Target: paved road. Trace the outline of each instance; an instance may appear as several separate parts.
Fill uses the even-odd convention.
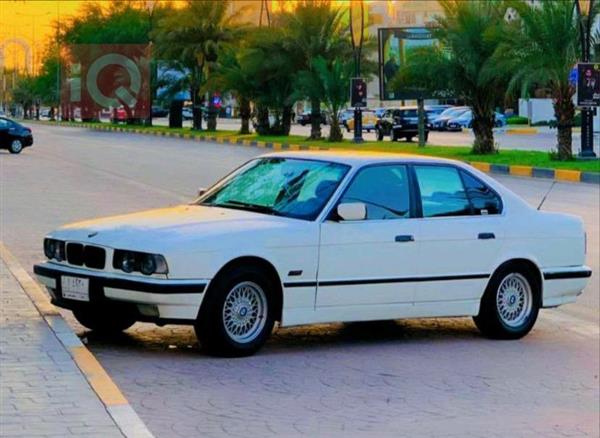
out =
[[[528,134],[521,134],[507,133],[506,128],[495,128],[495,141],[500,149],[512,149],[550,151],[557,149],[556,130],[545,127],[539,127],[539,133],[534,135]],[[460,146],[472,146],[474,139],[472,132],[437,132],[431,131],[429,137],[429,143],[437,145]],[[239,130],[240,119],[218,119],[218,129]],[[297,124],[292,126],[291,133],[295,135],[300,135],[308,137],[310,134],[310,126],[301,126]],[[578,153],[580,149],[580,134],[574,131],[573,136],[573,149],[574,153]],[[600,133],[596,133],[594,147],[597,154],[600,152]],[[374,133],[363,132],[363,137],[367,140],[373,141],[376,140]],[[168,125],[167,118],[155,119],[154,123],[158,125]],[[323,136],[328,135],[329,130],[329,126],[323,126]],[[353,138],[353,133],[344,132],[344,137],[348,139]],[[191,126],[191,122],[186,121],[183,126]],[[385,141],[390,141],[387,137]]]
[[[480,336],[469,319],[433,319],[361,324],[333,324],[278,330],[259,355],[237,360],[208,358],[199,350],[191,328],[137,324],[118,339],[100,339],[72,322],[155,436],[274,436],[371,436],[599,436],[599,365],[600,189],[595,185],[556,183],[543,208],[582,215],[588,231],[588,264],[595,270],[592,282],[578,303],[542,313],[533,332],[523,340],[507,342],[489,341]],[[143,136],[40,126],[35,128],[36,146],[17,157],[0,151],[0,237],[27,268],[42,258],[41,243],[44,233],[65,222],[177,203],[192,197],[197,187],[208,185],[225,172],[264,150]],[[505,177],[500,180],[535,205],[553,184],[549,181]]]

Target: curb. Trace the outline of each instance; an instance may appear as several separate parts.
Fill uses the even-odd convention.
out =
[[[326,147],[309,145],[310,146],[284,143],[274,143],[244,139],[233,137],[198,136],[192,133],[183,133],[151,131],[146,131],[142,129],[131,129],[109,126],[101,126],[91,123],[63,122],[58,125],[54,122],[40,121],[34,122],[54,126],[64,126],[84,128],[102,131],[130,132],[138,134],[180,138],[198,141],[208,141],[223,144],[247,146],[277,150],[307,150],[316,151],[330,149]],[[561,169],[541,168],[529,166],[496,164],[483,162],[466,162],[481,171],[494,174],[551,179],[563,182],[573,182],[595,184],[600,184],[600,173]],[[509,128],[506,133],[521,134],[534,134],[538,132],[538,128]]]
[[[10,271],[62,345],[68,352],[94,392],[100,400],[108,413],[125,437],[146,438],[154,438],[152,434],[131,406],[120,390],[95,357],[85,346],[63,318],[56,307],[51,304],[49,299],[37,283],[24,269],[4,244],[0,240],[0,256]]]

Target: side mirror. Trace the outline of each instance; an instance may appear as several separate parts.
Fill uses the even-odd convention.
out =
[[[197,194],[199,197],[203,195],[207,192],[207,188],[201,187],[199,188],[198,189]]]
[[[339,204],[337,208],[337,213],[342,220],[347,221],[355,221],[362,220],[366,219],[367,213],[365,204],[361,202],[353,202],[351,203],[347,203]]]

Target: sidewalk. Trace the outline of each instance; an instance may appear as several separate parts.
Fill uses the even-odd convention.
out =
[[[123,434],[78,367],[69,352],[30,300],[9,270],[5,262],[0,257],[0,437],[13,437],[51,436],[56,437],[82,436],[89,437],[123,437]]]

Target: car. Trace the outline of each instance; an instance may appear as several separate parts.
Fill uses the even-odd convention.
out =
[[[369,132],[372,130],[374,130],[378,120],[379,120],[375,113],[372,111],[366,111],[362,110],[362,127],[363,131]],[[347,132],[352,132],[354,129],[354,118],[352,117],[346,121],[346,126]]]
[[[191,107],[184,107],[182,110],[182,116],[183,120],[193,120],[193,111]]]
[[[151,114],[153,118],[158,118],[167,117],[168,115],[168,110],[160,106],[152,106],[151,109]]]
[[[434,105],[425,105],[424,109],[426,111],[429,123],[432,124],[437,120],[444,111],[453,107],[450,105],[440,104],[436,104]]]
[[[448,108],[441,113],[436,119],[432,121],[432,129],[438,131],[445,131],[447,128],[447,124],[449,120],[459,116],[470,109],[464,105],[459,107],[452,107]]]
[[[296,121],[302,126],[310,125],[311,123],[312,118],[312,114],[310,110],[304,112],[297,116]],[[321,110],[320,114],[321,120],[321,124],[326,125],[327,125],[329,116],[327,112],[328,111]]]
[[[350,108],[340,111],[338,118],[339,123],[346,128],[347,128],[347,123],[349,119],[353,119],[354,117],[354,109]]]
[[[46,259],[32,267],[39,281],[48,288],[53,304],[71,311],[82,325],[97,332],[116,333],[139,321],[193,325],[204,350],[224,357],[254,354],[267,340],[276,321],[283,327],[317,323],[386,320],[405,318],[470,316],[485,336],[501,339],[519,339],[533,328],[539,309],[574,302],[586,286],[592,270],[585,265],[586,237],[580,217],[537,210],[492,178],[463,162],[431,157],[351,151],[292,151],[269,154],[250,160],[188,204],[74,223],[50,232],[42,242]]]
[[[390,136],[392,141],[396,141],[401,138],[404,138],[408,141],[412,141],[413,137],[418,136],[418,112],[417,107],[402,107],[398,108],[389,108],[384,114],[376,123],[375,128],[377,140],[379,141],[383,140],[385,136]],[[429,128],[429,124],[427,120],[427,116],[425,113],[425,142],[428,138]]]
[[[0,149],[8,149],[11,154],[19,154],[25,147],[29,147],[33,145],[33,137],[31,129],[20,124],[13,120],[4,117],[0,117]]]
[[[465,128],[472,128],[472,118],[473,120],[472,111],[469,109],[456,117],[448,119],[446,126],[446,130],[451,131],[459,131]],[[496,111],[495,116],[495,127],[501,127],[507,125],[506,117]]]

